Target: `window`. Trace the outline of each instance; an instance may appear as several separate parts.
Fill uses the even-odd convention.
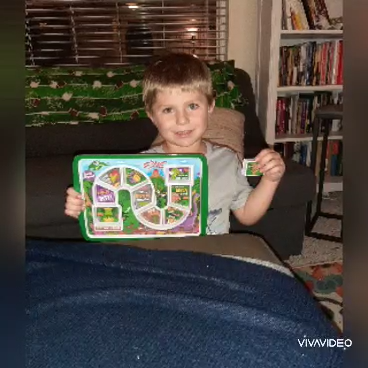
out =
[[[26,45],[26,66],[66,66],[79,65],[83,66],[124,65],[135,63],[144,63],[154,56],[170,51],[175,51],[191,53],[205,60],[225,60],[227,56],[228,12],[228,0],[137,0],[133,2],[101,0],[73,0],[26,0],[26,17],[25,21]]]

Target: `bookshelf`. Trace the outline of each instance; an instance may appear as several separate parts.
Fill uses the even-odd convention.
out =
[[[313,109],[324,101],[315,102],[319,95],[329,96],[329,102],[341,103],[343,88],[342,74],[340,70],[336,71],[340,50],[339,48],[343,38],[343,29],[286,29],[288,25],[283,21],[285,0],[260,0],[259,12],[258,49],[257,62],[256,81],[257,111],[267,143],[275,148],[281,144],[309,144],[312,140],[312,131],[305,126],[296,128],[296,124],[300,124],[299,106],[301,99],[311,99],[313,107],[306,102],[310,112],[306,121],[304,116],[304,123],[309,126],[313,118]],[[321,56],[324,55],[324,64],[328,54],[329,61],[331,66],[319,66],[319,75],[315,81],[311,82],[313,78],[309,79],[304,76],[299,80],[300,72],[298,72],[297,81],[287,77],[283,79],[280,75],[279,65],[286,72],[290,64],[283,59],[281,50],[289,50],[296,47],[303,48],[298,55],[306,55],[305,49],[310,56],[310,46],[315,54],[317,49]],[[324,188],[324,192],[339,191],[343,189],[342,176],[335,175],[331,176],[327,175]],[[288,114],[288,128],[283,127],[280,132],[280,101],[287,104]],[[338,131],[332,131],[328,140],[342,142],[343,138],[342,126]],[[295,4],[299,0],[286,0]],[[304,159],[303,164],[309,163]],[[326,77],[326,73],[333,73]],[[304,1],[299,1],[302,6]],[[297,107],[291,107],[294,103]],[[288,83],[283,83],[286,79]],[[318,139],[322,141],[322,136]],[[324,77],[320,76],[325,73]]]
[[[336,38],[340,38],[344,35],[342,30],[285,30],[281,29],[280,34],[282,38],[301,38],[316,39],[320,39],[326,37],[326,36],[331,39]]]

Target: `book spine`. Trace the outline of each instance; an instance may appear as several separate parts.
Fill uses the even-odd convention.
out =
[[[313,122],[312,118],[313,102],[313,95],[307,99],[307,116],[306,127],[306,131],[307,133],[311,133],[312,131],[312,126]]]
[[[310,56],[309,73],[309,85],[313,85],[314,77],[314,69],[316,49],[316,44],[315,42],[311,42],[310,45]]]
[[[320,48],[320,44],[316,44],[315,54],[314,61],[313,77],[313,81],[312,85],[314,86],[318,85],[319,81],[320,60],[320,53],[321,55]]]
[[[285,17],[286,21],[286,29],[289,30],[293,30],[293,25],[291,11],[290,0],[283,0],[284,12]]]
[[[310,5],[308,0],[302,0],[303,5],[305,12],[309,27],[309,29],[313,30],[315,29],[313,15],[311,11]]]
[[[326,43],[324,43],[321,45],[322,49],[321,66],[321,77],[319,83],[319,85],[325,85],[326,71],[326,64],[327,54]]]
[[[334,41],[334,51],[333,55],[332,74],[332,83],[330,83],[334,85],[337,84],[338,65],[339,49],[339,43],[338,41]]]
[[[342,170],[343,172],[343,154],[342,156],[343,150],[343,142],[341,141],[339,141],[339,145],[338,162],[338,171],[337,175],[341,176],[343,175]]]
[[[343,41],[339,41],[339,52],[338,65],[337,80],[337,84],[342,85],[343,83]]]
[[[301,128],[300,130],[301,134],[305,134],[306,130],[306,101],[304,98],[302,101],[301,124]]]
[[[292,134],[297,134],[297,129],[298,111],[298,105],[299,95],[296,95],[292,97],[293,99],[293,111],[292,128]]]
[[[309,30],[309,24],[306,15],[305,10],[303,5],[302,0],[296,0],[296,3],[297,13],[300,19],[300,22],[303,30]]]
[[[301,146],[301,151],[300,164],[305,165],[306,165],[307,157],[307,152],[308,146],[304,141]]]
[[[277,100],[276,117],[276,129],[275,133],[278,134],[282,133],[281,132],[280,112],[281,108],[281,99],[280,96]]]
[[[306,162],[306,166],[310,167],[311,163],[311,154],[312,146],[312,142],[308,142],[307,145],[307,151]]]
[[[292,128],[293,110],[293,103],[294,101],[292,97],[289,97],[288,100],[288,122],[287,124],[288,128],[287,133],[290,134],[292,133]]]
[[[287,133],[288,128],[287,126],[288,122],[287,109],[287,102],[288,100],[285,96],[282,100],[282,123],[283,133]]]
[[[333,70],[334,56],[334,52],[335,46],[334,48],[335,43],[333,41],[329,43],[329,54],[328,67],[327,84],[331,85],[332,83],[333,85]]]
[[[301,143],[299,142],[295,142],[293,145],[293,151],[292,160],[296,162],[300,162],[300,155]]]

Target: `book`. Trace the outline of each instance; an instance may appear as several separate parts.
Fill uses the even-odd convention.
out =
[[[280,96],[277,98],[276,109],[276,113],[275,132],[276,136],[280,134],[309,134],[313,133],[313,127],[316,109],[327,104],[342,104],[343,94],[341,93],[334,96],[331,92],[315,92],[313,93],[303,93],[286,96]],[[338,132],[342,130],[343,126],[343,122],[339,119],[335,119],[332,123],[331,132]],[[321,127],[319,134],[323,133],[323,128]]]
[[[283,23],[284,29],[291,30],[309,30],[309,24],[306,15],[302,0],[283,0]]]
[[[278,86],[313,86],[343,84],[343,40],[335,40],[337,41],[317,42],[313,41],[301,43],[291,46],[281,46],[279,53],[279,67]]]

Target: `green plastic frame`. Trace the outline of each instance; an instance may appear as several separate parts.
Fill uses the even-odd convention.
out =
[[[146,159],[150,160],[155,159],[168,159],[168,157],[178,159],[196,158],[201,160],[202,166],[200,201],[200,212],[201,234],[191,236],[205,236],[206,234],[208,211],[208,166],[206,156],[199,154],[109,154],[85,154],[75,156],[72,164],[73,174],[73,186],[76,191],[80,193],[82,192],[79,169],[79,162],[83,159],[99,160],[108,159],[118,159],[116,160],[127,159],[131,160],[138,159]],[[96,242],[120,242],[123,240],[144,240],[170,237],[164,235],[151,237],[151,236],[144,237],[144,236],[135,238],[133,237],[120,237],[92,238],[88,236],[87,230],[85,224],[85,219],[86,211],[83,211],[78,218],[82,234],[85,240]],[[174,239],[175,239],[175,236],[169,236]]]

